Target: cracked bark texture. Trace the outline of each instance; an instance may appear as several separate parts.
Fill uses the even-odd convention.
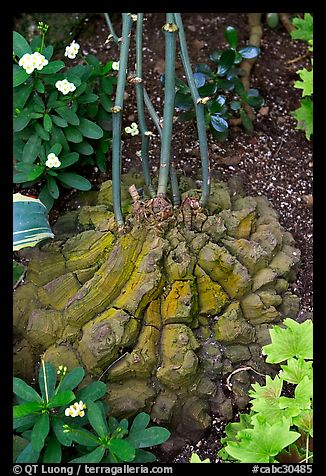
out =
[[[106,396],[112,415],[128,417],[140,411],[149,411],[153,420],[170,427],[174,432],[192,440],[198,439],[211,424],[211,412],[218,413],[229,421],[233,415],[232,401],[236,408],[243,409],[248,402],[247,392],[255,375],[247,370],[234,376],[232,393],[226,397],[221,384],[230,372],[242,365],[250,366],[262,373],[271,372],[261,354],[261,346],[269,342],[269,328],[286,317],[296,317],[299,310],[299,298],[288,290],[289,282],[294,281],[300,256],[291,234],[285,231],[279,223],[277,213],[264,196],[248,197],[230,189],[226,183],[213,181],[211,194],[206,210],[197,211],[186,222],[180,211],[161,223],[139,221],[133,217],[128,187],[132,182],[141,187],[141,179],[125,176],[122,191],[123,209],[129,219],[130,230],[121,237],[117,232],[113,214],[111,181],[105,182],[98,193],[90,193],[90,203],[59,218],[54,228],[56,239],[40,245],[32,251],[25,282],[14,292],[14,328],[16,339],[14,351],[14,374],[32,380],[41,354],[56,366],[64,364],[70,369],[81,364],[92,378],[100,378],[108,383]],[[179,183],[185,189],[193,188],[181,196],[199,196],[195,185],[186,178]]]

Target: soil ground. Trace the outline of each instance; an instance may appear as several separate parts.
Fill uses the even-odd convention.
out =
[[[264,24],[261,52],[251,72],[251,87],[257,88],[265,100],[264,106],[256,116],[254,134],[248,135],[240,128],[232,128],[230,137],[226,142],[218,143],[212,136],[208,136],[212,175],[225,180],[232,176],[241,176],[247,195],[266,195],[280,215],[280,221],[284,228],[292,233],[302,254],[301,265],[297,279],[291,290],[301,297],[301,313],[299,318],[312,317],[312,250],[313,242],[312,219],[313,196],[312,187],[313,172],[312,145],[305,137],[304,133],[295,129],[296,123],[290,113],[299,107],[301,91],[292,86],[297,78],[296,71],[310,65],[306,44],[300,41],[294,41],[281,25],[273,31]],[[237,27],[240,46],[245,45],[249,36],[246,13],[182,13],[192,65],[209,62],[208,56],[211,49],[221,49],[227,45],[223,33],[226,25]],[[160,117],[163,109],[163,90],[160,79],[164,66],[164,38],[161,28],[165,22],[163,13],[148,13],[144,25],[144,52],[143,65],[145,86]],[[200,180],[200,161],[196,125],[189,123],[176,123],[173,138],[174,163],[177,171]],[[214,416],[212,430],[196,445],[187,445],[177,454],[157,454],[160,462],[188,462],[193,450],[203,458],[209,457],[212,462],[218,462],[217,453],[225,424],[219,417]],[[92,35],[87,35],[87,29],[76,39],[80,44],[84,54],[93,53],[105,62],[111,59],[118,60],[118,48],[113,42],[105,43],[109,32],[104,19],[100,16],[92,18]],[[132,168],[141,169],[140,159],[135,155],[140,148],[140,137],[124,134],[122,156],[124,173]],[[135,94],[133,87],[128,85],[123,120],[123,128],[137,119]],[[57,201],[50,217],[51,224],[62,213],[74,206],[76,193],[72,191]],[[103,181],[111,178],[110,163],[107,173],[101,173],[96,168],[88,166],[83,172],[97,190]],[[150,148],[150,164],[153,177],[157,173],[159,161],[159,137],[153,137]],[[182,64],[178,56],[177,71],[179,78],[183,78]],[[134,42],[131,41],[131,64],[135,63]],[[114,23],[118,34],[122,30],[119,19]],[[148,126],[155,133],[154,124],[148,118]],[[16,187],[16,191],[29,194],[29,190]],[[35,186],[30,194],[35,194]]]

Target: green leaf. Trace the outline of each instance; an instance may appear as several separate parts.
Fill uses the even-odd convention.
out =
[[[236,49],[235,48],[237,47],[238,39],[237,31],[234,27],[230,26],[229,26],[225,29],[224,34],[224,35],[226,39],[229,44],[230,48]]]
[[[35,422],[38,417],[38,414],[29,414],[22,417],[14,418],[13,421],[13,427],[14,431],[15,429],[19,432],[25,431],[33,426]]]
[[[82,428],[77,428],[77,429],[70,432],[69,432],[71,439],[79,444],[87,447],[90,446],[98,446],[100,445],[99,440],[94,434],[89,431]]]
[[[47,185],[49,193],[53,199],[57,199],[59,196],[60,192],[58,186],[56,182],[56,179],[48,175],[47,180]]]
[[[158,445],[166,441],[170,436],[170,432],[166,429],[162,427],[156,426],[157,427],[152,427],[144,429],[144,430],[137,433],[133,433],[128,435],[127,440],[136,448],[142,448],[151,446]]]
[[[38,197],[41,202],[46,206],[48,212],[50,211],[53,206],[54,202],[54,200],[50,194],[48,190],[47,184],[43,186],[40,192]]]
[[[218,114],[215,114],[210,116],[210,122],[212,126],[215,130],[219,132],[223,132],[227,130],[228,128],[228,124],[226,120]]]
[[[313,411],[314,410],[311,409],[304,411],[297,416],[293,418],[293,424],[295,425],[301,430],[309,434],[309,436],[313,437]]]
[[[102,437],[108,434],[108,429],[106,421],[104,419],[101,411],[97,404],[94,402],[89,401],[87,404],[87,417],[89,421],[89,422],[97,434],[101,437]]]
[[[297,73],[300,77],[302,81],[295,81],[294,86],[295,88],[302,89],[302,97],[307,96],[311,96],[313,93],[313,70],[308,71],[305,67],[304,69],[298,70]]]
[[[111,113],[112,104],[112,100],[108,95],[103,92],[100,92],[99,96],[100,100],[100,102],[102,106],[107,112]]]
[[[85,373],[84,369],[81,367],[77,367],[67,373],[61,381],[60,390],[72,390],[80,384],[84,377]],[[78,401],[82,399],[77,396],[75,397],[79,400]]]
[[[245,47],[238,50],[239,54],[241,54],[242,58],[248,59],[252,59],[257,57],[260,53],[260,49],[257,47],[255,46],[249,45]]]
[[[37,451],[41,451],[44,446],[45,440],[49,432],[50,428],[50,426],[49,415],[45,413],[45,414],[40,415],[35,424],[32,431],[31,438],[31,443],[33,448]]]
[[[23,109],[33,89],[33,85],[29,82],[29,84],[22,84],[19,86],[15,88],[13,98],[14,102],[14,106],[15,110],[17,108],[21,110]]]
[[[16,460],[15,462],[20,464],[23,463],[37,463],[39,458],[40,452],[41,451],[36,450],[33,448],[31,443],[29,443],[19,455]]]
[[[287,360],[287,365],[281,365],[282,370],[279,374],[281,379],[293,384],[297,384],[301,382],[301,381],[306,375],[311,380],[313,376],[312,365],[312,361],[306,361],[302,358],[297,359],[295,358],[291,358]]]
[[[224,76],[231,67],[233,66],[235,58],[235,51],[232,49],[228,49],[224,51],[223,51],[218,64],[217,74],[220,76]]]
[[[34,125],[35,131],[40,138],[46,141],[47,141],[50,139],[50,135],[49,134],[39,123],[35,123]]]
[[[298,17],[299,18],[294,18],[292,21],[293,25],[297,28],[295,30],[291,32],[291,35],[292,39],[298,39],[302,40],[307,41],[307,42],[313,38],[313,16],[309,13],[305,13],[303,19]]]
[[[57,126],[53,125],[51,132],[51,142],[54,143],[58,143],[62,145],[63,149],[65,152],[69,152],[70,148],[66,138],[62,130]]]
[[[294,357],[306,359],[313,359],[313,326],[311,320],[307,320],[301,323],[297,323],[294,319],[287,318],[282,322],[286,327],[285,329],[275,325],[270,331],[272,343],[263,347],[263,352],[267,355],[266,362],[271,363],[279,363]]]
[[[82,134],[81,133],[78,129],[78,128],[73,126],[69,126],[65,128],[64,132],[66,137],[68,141],[75,143],[79,143],[82,142],[83,138]]]
[[[210,459],[208,458],[207,458],[203,460],[201,460],[199,456],[195,453],[193,453],[191,454],[190,463],[210,463]]]
[[[80,457],[69,461],[69,463],[100,463],[105,453],[105,448],[100,446],[90,453],[86,455],[84,455]]]
[[[34,180],[42,175],[45,169],[46,168],[42,165],[28,164],[20,164],[22,165],[26,165],[28,168],[28,170],[15,174],[13,178],[13,182],[16,183],[23,183],[28,182]]]
[[[301,130],[305,131],[306,139],[310,141],[310,138],[313,133],[313,102],[310,98],[306,97],[301,100],[301,106],[291,113],[298,123],[296,127],[297,130]]]
[[[290,431],[290,421],[285,419],[281,422],[271,425],[262,419],[258,419],[254,427],[255,428],[239,431],[239,442],[230,441],[225,448],[226,452],[239,461],[245,463],[265,463],[274,462],[274,457],[284,448],[290,445],[300,437],[300,433]]]
[[[264,103],[264,99],[260,96],[258,90],[252,88],[247,91],[247,95],[246,100],[248,104],[252,107],[257,108],[261,107]]]
[[[40,403],[36,402],[28,402],[20,405],[17,405],[13,407],[13,418],[15,419],[22,418],[36,412],[40,412],[42,406]]]
[[[214,62],[214,63],[218,63],[222,54],[222,51],[214,50],[212,50],[209,55],[210,60]]]
[[[58,171],[68,167],[69,166],[79,161],[79,154],[76,152],[69,152],[71,153],[67,153],[60,156],[61,165],[55,169]]]
[[[57,72],[61,70],[65,65],[63,61],[51,61],[53,62],[49,62],[46,66],[44,66],[42,70],[39,71],[39,74],[52,74]]]
[[[13,86],[14,88],[20,85],[26,81],[29,77],[30,76],[23,68],[16,65],[13,65]]]
[[[103,130],[96,124],[95,123],[84,118],[81,118],[80,121],[79,129],[83,135],[85,137],[86,137],[94,139],[98,139],[102,137],[103,135]]]
[[[76,394],[76,397],[78,401],[82,400],[83,401],[94,401],[98,399],[103,397],[105,395],[107,388],[105,383],[100,381],[96,381],[89,384],[83,388],[79,390]]]
[[[13,50],[16,55],[20,58],[26,53],[27,53],[31,54],[32,52],[30,45],[22,35],[15,31],[13,31]]]
[[[42,400],[39,394],[31,387],[21,379],[14,376],[13,381],[13,392],[19,397],[29,402],[41,402]]]
[[[26,163],[33,163],[37,157],[39,153],[39,151],[41,144],[41,139],[37,134],[33,134],[28,140],[25,145],[23,151],[22,157],[22,161]]]
[[[57,156],[59,156],[62,150],[62,145],[60,143],[56,143],[52,145],[48,152],[48,154],[53,153]]]
[[[129,438],[131,435],[131,438],[135,435],[140,431],[142,431],[146,428],[150,421],[150,417],[151,416],[146,413],[142,412],[135,417],[131,426],[129,434]]]
[[[120,439],[111,439],[109,443],[109,450],[115,454],[120,460],[130,462],[134,460],[135,456],[135,449],[128,441]]]
[[[92,103],[98,100],[99,98],[99,96],[95,94],[91,93],[87,94],[85,94],[80,96],[78,100],[78,103],[81,104],[87,104]]]
[[[105,78],[101,78],[101,83],[100,81],[101,88],[104,92],[105,93],[112,96],[114,83],[114,78],[112,77],[103,77]]]
[[[72,442],[72,440],[70,436],[70,433],[65,433],[63,430],[64,421],[62,417],[55,417],[53,418],[52,419],[52,426],[56,437],[60,444],[64,446],[71,446]]]
[[[231,101],[230,104],[230,108],[234,111],[236,111],[240,109],[241,107],[241,105],[239,101]]]
[[[136,449],[135,452],[135,457],[133,461],[135,463],[148,463],[155,462],[157,458],[156,457],[153,453],[140,449]]]
[[[51,58],[52,58],[54,50],[54,47],[52,45],[46,46],[48,47],[43,48],[42,53],[49,62]]]
[[[13,286],[14,288],[20,283],[23,278],[25,274],[26,268],[25,266],[13,260]]]
[[[72,111],[72,110],[65,106],[63,107],[59,107],[55,109],[58,114],[65,120],[70,124],[76,126],[80,124],[80,120],[76,113]]]
[[[279,23],[279,14],[277,13],[266,13],[266,22],[271,29],[272,27],[272,29],[277,27]]]
[[[253,124],[251,120],[248,115],[243,108],[240,108],[240,111],[239,111],[242,124],[246,132],[250,134],[252,133],[254,129]]]
[[[13,131],[15,132],[19,132],[23,130],[28,124],[30,122],[31,118],[29,115],[20,114],[20,115],[14,118],[13,121]]]
[[[46,396],[45,383],[46,381],[47,393],[49,400],[54,394],[56,384],[57,376],[56,371],[54,367],[51,363],[44,363],[44,369],[42,363],[42,361],[40,366],[39,373],[39,385],[42,395],[44,401],[46,401]],[[51,177],[48,177],[48,181],[49,179]],[[45,370],[45,374],[44,376],[44,372]]]
[[[46,447],[43,458],[43,463],[61,463],[62,454],[61,447],[61,446],[57,439],[53,436],[48,439]]]
[[[52,120],[49,114],[45,114],[43,120],[43,125],[44,129],[48,132],[50,132],[52,128]]]
[[[50,115],[50,119],[51,118],[53,123],[59,127],[63,127],[64,128],[68,126],[68,124],[66,120],[65,120],[59,116],[55,115]]]
[[[75,188],[79,190],[86,191],[91,189],[92,188],[92,184],[84,177],[80,175],[74,173],[70,173],[66,172],[68,173],[60,173],[58,176],[58,180],[59,180],[64,184],[70,187],[71,188]]]
[[[295,400],[300,404],[300,408],[303,409],[309,409],[311,406],[312,399],[313,393],[313,383],[311,379],[310,380],[308,376],[305,376],[296,387],[295,390]]]
[[[70,390],[63,390],[54,395],[49,401],[48,404],[48,408],[52,408],[64,406],[69,404],[71,401],[75,399],[75,397],[74,393]]]
[[[84,141],[80,143],[78,143],[73,145],[74,150],[83,155],[91,155],[94,153],[94,149],[93,148],[88,142]]]

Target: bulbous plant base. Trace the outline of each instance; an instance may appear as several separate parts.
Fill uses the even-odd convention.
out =
[[[149,412],[153,420],[170,427],[176,434],[195,440],[211,425],[211,412],[218,413],[227,420],[233,417],[233,405],[242,410],[249,401],[246,393],[255,374],[249,369],[233,374],[232,390],[226,398],[221,382],[235,369],[244,365],[264,374],[270,371],[261,354],[261,346],[269,342],[269,328],[286,316],[295,317],[299,309],[299,298],[288,291],[288,282],[294,279],[300,254],[290,233],[283,230],[277,214],[266,198],[242,196],[231,191],[225,183],[214,181],[208,207],[203,210],[188,205],[196,202],[197,191],[193,189],[183,194],[184,206],[165,219],[156,221],[152,216],[129,214],[129,231],[121,236],[116,230],[112,207],[111,181],[104,183],[98,193],[92,193],[92,203],[60,217],[54,228],[56,238],[32,250],[25,283],[14,293],[14,327],[17,338],[14,359],[15,374],[31,379],[40,356],[58,366],[63,364],[70,368],[81,364],[92,378],[100,378],[108,383],[106,398],[114,416],[129,417],[140,411]],[[125,180],[122,192],[124,211],[133,210],[128,188],[133,179]]]

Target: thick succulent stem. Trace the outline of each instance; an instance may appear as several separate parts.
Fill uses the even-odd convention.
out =
[[[112,36],[112,38],[117,45],[119,41],[119,38],[115,32],[115,31],[112,24],[110,17],[108,13],[104,13],[104,16],[109,29],[110,33]]]
[[[173,204],[176,208],[180,203],[180,193],[178,183],[177,175],[172,160],[170,163],[170,178],[172,193],[173,200]],[[157,114],[151,101],[145,88],[143,90],[144,100],[145,104],[150,115],[159,134],[162,140],[162,127],[160,123],[160,120]]]
[[[171,149],[171,145],[173,121],[175,90],[175,67],[176,45],[176,36],[175,36],[177,29],[174,23],[174,17],[173,13],[166,13],[166,23],[163,28],[165,35],[165,85],[164,100],[163,123],[160,163],[159,178],[157,196],[165,197],[167,188],[169,173]]]
[[[114,212],[116,221],[119,227],[123,225],[124,223],[121,207],[121,128],[122,112],[126,79],[126,72],[128,61],[129,44],[130,42],[129,37],[132,24],[132,19],[130,14],[124,13],[122,15],[123,22],[122,27],[122,42],[120,50],[119,67],[115,103],[112,109],[112,181],[113,203]]]
[[[175,22],[178,28],[181,56],[186,76],[190,89],[195,108],[200,149],[202,169],[202,192],[200,200],[200,205],[205,206],[208,200],[210,191],[210,176],[206,128],[204,116],[204,104],[200,103],[200,97],[196,87],[190,62],[182,19],[180,13],[174,13]]]
[[[142,143],[141,146],[141,156],[143,171],[145,182],[151,197],[155,198],[155,192],[152,185],[149,167],[148,159],[149,139],[150,141],[149,132],[145,120],[144,107],[143,86],[142,63],[142,46],[143,24],[143,13],[137,13],[136,40],[136,75],[135,82],[137,106],[137,110]]]

